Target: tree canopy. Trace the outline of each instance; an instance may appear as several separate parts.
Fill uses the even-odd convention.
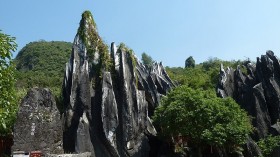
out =
[[[234,61],[236,60],[230,61],[224,61],[217,58],[209,58],[208,60],[202,63],[198,64],[193,68],[190,68],[172,67],[173,68],[167,67],[166,70],[171,79],[176,82],[180,85],[186,85],[192,88],[196,89],[200,88],[206,90],[210,89],[214,91],[217,84],[221,65],[222,64],[226,67],[231,67],[236,69],[237,65],[241,65],[245,63],[247,61],[240,61],[242,60]],[[246,71],[242,65],[240,69],[244,72]]]
[[[193,89],[186,86],[179,86],[166,95],[168,96],[163,98],[160,106],[155,111],[153,118],[155,123],[161,130],[161,134],[166,138],[181,136],[185,137],[188,143],[196,147],[206,145],[217,147],[225,146],[231,149],[233,149],[242,144],[247,140],[247,136],[253,130],[246,112],[242,109],[239,106],[233,99],[229,98],[223,99],[216,96],[214,92],[208,90],[204,91],[199,89]]]
[[[36,42],[32,42],[28,44],[20,50],[14,61],[16,65],[17,73],[16,71],[17,77],[17,81],[16,86],[19,88],[30,88],[35,86],[42,87],[54,87],[61,88],[62,81],[64,75],[65,65],[69,59],[71,52],[72,44],[68,42],[56,41],[47,42],[45,41],[38,41]]]
[[[141,56],[142,56],[141,61],[142,59],[142,63],[146,66],[145,67],[149,69],[150,68],[151,68],[154,62],[151,56],[150,56],[144,52],[143,52]]]
[[[187,58],[185,62],[185,68],[194,68],[195,66],[195,61],[192,56],[191,56]]]
[[[17,104],[16,98],[15,89],[14,87],[15,83],[14,71],[15,69],[11,61],[12,56],[12,52],[16,50],[17,46],[16,41],[15,43],[15,38],[3,33],[0,30],[0,136],[3,135],[10,134],[12,131],[12,127],[16,116]]]

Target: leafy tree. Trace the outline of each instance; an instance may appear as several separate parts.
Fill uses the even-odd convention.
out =
[[[200,88],[206,90],[213,89],[213,91],[215,87],[217,82],[213,83],[211,81],[211,75],[210,75],[205,71],[201,68],[197,67],[193,68],[189,68],[185,69],[181,68],[166,68],[166,70],[171,78],[171,79],[175,81],[180,85],[186,85],[194,89],[198,89]]]
[[[279,134],[278,136],[272,136],[270,135],[266,137],[267,138],[262,139],[259,141],[257,143],[261,150],[263,155],[266,157],[266,156],[270,156],[270,155],[276,147],[280,146],[280,138]]]
[[[153,118],[155,124],[161,129],[160,132],[163,137],[171,139],[182,135],[188,144],[201,150],[202,150],[204,146],[210,146],[214,148],[219,148],[224,147],[230,150],[236,149],[247,140],[247,136],[252,130],[249,118],[244,110],[240,109],[239,105],[231,98],[222,99],[217,97],[212,91],[204,91],[199,89],[195,90],[185,86],[181,86],[174,89],[163,98],[160,106],[156,108]]]
[[[14,71],[15,69],[11,62],[12,52],[16,50],[17,46],[15,42],[15,38],[3,33],[0,30],[0,136],[4,136],[10,133],[11,133],[13,124],[16,116],[17,104],[15,91],[14,84],[15,84]]]
[[[185,68],[194,68],[195,66],[195,61],[192,56],[191,56],[187,58],[185,62]]]
[[[143,52],[141,56],[142,56],[141,61],[142,59],[142,63],[146,66],[145,67],[149,69],[150,68],[151,68],[154,62],[151,56],[150,56],[144,52]]]

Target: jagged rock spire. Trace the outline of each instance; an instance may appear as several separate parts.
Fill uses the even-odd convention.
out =
[[[105,45],[97,32],[96,26],[90,12],[87,11],[83,13],[79,28],[73,44],[73,48],[71,57],[66,67],[63,89],[64,105],[65,110],[63,114],[64,120],[64,150],[67,152],[92,152],[93,156],[112,157],[125,157],[148,156],[151,145],[149,144],[148,135],[153,137],[156,133],[155,129],[149,117],[153,114],[155,107],[159,105],[161,96],[166,94],[174,85],[165,71],[161,63],[155,64],[152,71],[148,71],[136,57],[130,49],[119,47],[118,49],[112,42],[111,52],[109,55],[109,50],[106,44]]]
[[[239,65],[236,70],[232,69],[225,71],[221,68],[220,75],[220,79],[218,83],[217,90],[217,94],[221,97],[232,97],[241,107],[247,111],[252,118],[252,122],[254,127],[254,132],[252,136],[253,140],[257,141],[262,138],[264,138],[271,134],[274,135],[280,135],[280,127],[279,123],[280,115],[280,65],[279,60],[272,51],[267,51],[265,56],[264,54],[259,58],[258,56],[256,64],[245,62],[246,71],[242,71]],[[245,150],[248,152],[259,152],[256,147],[251,147],[254,141],[248,140]],[[254,154],[246,154],[243,156],[260,156],[260,154],[256,153]]]
[[[78,43],[81,45],[80,47],[83,53],[82,57],[83,55],[87,60],[88,58],[89,63],[93,64],[93,66],[99,66],[98,68],[102,70],[105,69],[105,70],[109,70],[109,66],[111,66],[111,61],[108,46],[104,43],[102,39],[99,35],[98,33],[96,24],[90,11],[85,11],[82,15],[76,37],[75,38],[74,43]]]

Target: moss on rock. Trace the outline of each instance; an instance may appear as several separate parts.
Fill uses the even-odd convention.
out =
[[[138,78],[137,74],[136,70],[137,72],[136,66],[137,68],[137,59],[134,54],[134,52],[131,48],[127,47],[124,43],[120,43],[119,48],[120,49],[126,53],[129,53],[129,56],[131,60],[133,68],[133,70],[135,73],[135,80],[136,86],[138,89]]]
[[[89,59],[89,63],[94,65],[93,66],[93,70],[95,70],[97,75],[98,74],[101,78],[101,74],[102,70],[109,71],[110,71],[112,66],[113,66],[112,59],[110,58],[108,46],[104,43],[102,39],[99,35],[98,33],[96,24],[90,11],[86,11],[82,14],[82,18],[80,22],[80,26],[78,30],[78,34],[80,38],[85,45],[87,51],[87,55]]]

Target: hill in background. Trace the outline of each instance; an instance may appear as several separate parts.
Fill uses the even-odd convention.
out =
[[[20,50],[14,61],[16,66],[17,71],[16,74],[17,82],[16,84],[17,88],[30,88],[35,86],[39,87],[43,87],[60,88],[62,84],[62,80],[64,75],[65,64],[70,57],[72,47],[72,43],[68,42],[58,41],[49,41],[51,42],[43,41],[35,41],[37,42],[32,42],[28,44]]]

